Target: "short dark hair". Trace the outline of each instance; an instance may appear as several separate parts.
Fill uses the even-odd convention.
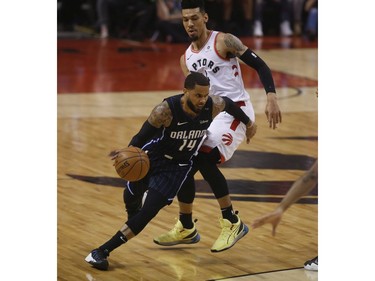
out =
[[[194,89],[196,85],[205,86],[209,86],[210,84],[209,78],[204,75],[201,73],[192,71],[186,78],[185,80],[184,87],[187,89]]]
[[[181,8],[184,9],[188,9],[199,8],[201,12],[205,12],[205,4],[204,0],[182,0],[181,3]]]

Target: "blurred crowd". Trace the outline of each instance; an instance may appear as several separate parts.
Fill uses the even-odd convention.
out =
[[[57,0],[57,9],[58,32],[80,30],[102,38],[124,38],[139,41],[159,41],[177,43],[189,41],[182,25],[180,0]],[[254,36],[258,37],[267,36],[303,36],[311,40],[316,40],[318,33],[318,0],[206,0],[206,10],[209,16],[208,28],[220,31],[229,32],[239,37],[244,36]]]

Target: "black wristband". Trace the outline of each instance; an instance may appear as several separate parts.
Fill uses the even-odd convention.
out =
[[[225,102],[225,106],[224,111],[228,112],[230,114],[234,117],[239,120],[246,125],[251,121],[249,117],[245,114],[243,110],[233,102],[230,98],[226,97],[222,97],[222,98]]]

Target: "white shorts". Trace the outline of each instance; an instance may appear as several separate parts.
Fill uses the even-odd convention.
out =
[[[208,152],[214,148],[217,147],[221,155],[221,163],[222,163],[230,159],[235,151],[239,146],[246,138],[246,125],[231,115],[225,112],[221,112],[214,118],[211,124],[208,129],[207,133],[207,137],[199,150]],[[242,110],[246,113],[253,122],[255,121],[255,115],[253,107],[250,101],[241,101],[235,103],[240,105]]]

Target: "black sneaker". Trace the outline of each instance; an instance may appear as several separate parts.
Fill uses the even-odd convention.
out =
[[[305,262],[304,264],[304,268],[307,270],[316,271],[318,271],[318,256],[314,258]]]
[[[100,270],[107,270],[109,266],[109,264],[107,259],[108,258],[106,257],[110,255],[105,251],[102,250],[98,248],[93,250],[89,253],[89,254],[85,259],[86,262],[90,263],[94,267]]]

